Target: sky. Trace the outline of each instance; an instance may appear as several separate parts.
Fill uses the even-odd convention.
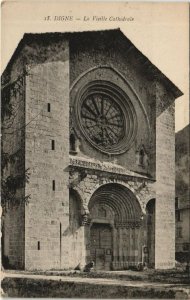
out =
[[[3,72],[24,33],[76,31],[120,28],[122,31],[143,54],[167,76],[184,94],[176,100],[176,131],[179,131],[189,123],[189,10],[188,3],[165,3],[147,2],[143,3],[139,2],[88,2],[42,1],[15,1],[7,0],[2,3],[2,10],[1,67]],[[65,20],[66,15],[69,19]]]

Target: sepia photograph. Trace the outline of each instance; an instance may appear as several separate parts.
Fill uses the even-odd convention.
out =
[[[1,297],[32,298],[147,299],[190,299],[190,230],[189,97],[189,3],[133,2],[33,1],[20,1],[2,1],[1,68]]]

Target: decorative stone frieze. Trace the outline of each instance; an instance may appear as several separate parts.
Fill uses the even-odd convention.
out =
[[[142,222],[140,221],[126,221],[122,222],[116,222],[115,225],[116,228],[125,228],[127,229],[132,228],[130,229],[139,228],[142,224]]]
[[[118,165],[102,163],[99,161],[94,161],[86,159],[79,157],[70,157],[70,185],[80,194],[84,204],[88,206],[89,201],[94,192],[101,186],[110,183],[117,183],[127,187],[130,191],[134,193],[138,200],[141,206],[144,214],[146,209],[146,204],[150,199],[155,198],[154,185],[154,181],[149,178],[145,176],[140,175],[130,171]],[[86,176],[76,175],[80,173],[80,172]]]

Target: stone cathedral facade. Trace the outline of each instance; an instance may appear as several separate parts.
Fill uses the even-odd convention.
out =
[[[3,148],[6,153],[22,152],[22,159],[10,164],[6,172],[14,175],[29,168],[30,176],[29,181],[24,188],[20,188],[17,193],[21,198],[30,195],[28,203],[22,203],[16,207],[8,207],[4,220],[3,233],[3,255],[7,257],[11,266],[18,269],[73,269],[80,265],[81,267],[94,260],[95,270],[123,270],[143,264],[157,268],[172,268],[175,264],[175,147],[174,102],[176,98],[182,95],[181,91],[137,49],[121,31],[118,29],[92,32],[25,34],[18,46],[2,76],[3,95],[17,108],[17,113],[12,123],[12,136],[3,131]]]

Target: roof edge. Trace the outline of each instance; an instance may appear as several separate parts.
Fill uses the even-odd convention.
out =
[[[13,53],[6,67],[5,68],[2,73],[2,78],[7,70],[8,71],[11,67],[15,59],[21,51],[24,46],[26,42],[26,41],[31,39],[31,37],[35,38],[36,37],[47,36],[58,37],[68,37],[73,34],[82,33],[106,32],[118,31],[121,35],[133,45],[133,49],[139,53],[139,55],[141,55],[143,63],[146,64],[146,67],[149,68],[150,72],[152,72],[156,78],[166,86],[167,89],[171,91],[175,98],[176,99],[181,96],[184,95],[182,91],[160,70],[145,56],[123,32],[120,28],[115,28],[111,29],[94,30],[84,31],[62,32],[55,32],[33,33],[25,33],[22,38],[18,44],[16,49]]]
[[[155,72],[155,77],[167,87],[171,90],[176,100],[179,97],[183,96],[185,94],[166,76],[157,66],[156,68],[155,64],[150,61],[148,57],[141,52],[128,37],[124,34],[122,30],[120,30],[120,31],[125,38],[133,45],[135,50],[143,57],[145,61],[144,62],[146,65],[146,67],[151,69],[154,68]]]

